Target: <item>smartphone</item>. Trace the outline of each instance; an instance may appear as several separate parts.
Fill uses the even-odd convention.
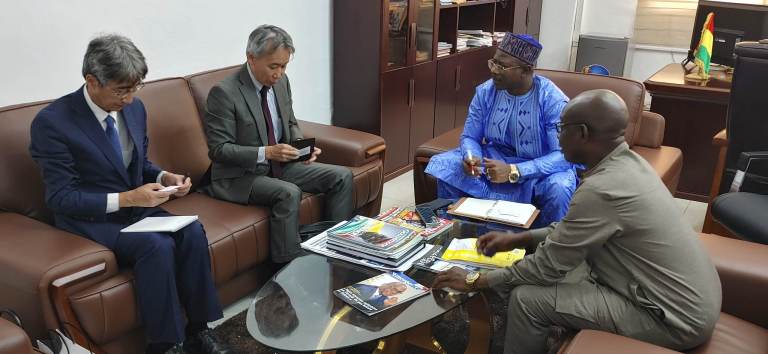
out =
[[[417,206],[416,211],[419,216],[424,224],[428,228],[433,228],[439,226],[439,222],[438,222],[433,210],[431,208],[423,206]]]

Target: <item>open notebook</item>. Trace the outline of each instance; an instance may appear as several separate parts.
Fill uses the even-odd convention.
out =
[[[525,228],[529,228],[540,212],[533,205],[499,200],[490,200],[471,198],[466,197],[461,199],[449,208],[448,213],[450,214],[510,225]]]

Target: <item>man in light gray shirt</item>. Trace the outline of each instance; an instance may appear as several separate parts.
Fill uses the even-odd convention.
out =
[[[478,275],[455,268],[439,274],[432,286],[436,288],[449,287],[461,290],[492,288],[509,297],[504,353],[541,353],[546,351],[547,333],[553,326],[569,330],[596,329],[619,334],[676,350],[690,349],[704,342],[711,334],[719,316],[721,301],[721,286],[716,270],[693,229],[684,220],[672,196],[654,171],[643,158],[631,151],[623,138],[629,115],[626,106],[619,96],[609,90],[595,90],[582,93],[567,104],[558,128],[561,147],[567,160],[585,165],[588,169],[574,195],[567,214],[561,221],[545,228],[519,233],[488,233],[478,239],[478,252],[493,256],[494,252],[537,245],[536,251],[513,266]],[[565,279],[579,269],[589,269],[588,273],[576,282]]]

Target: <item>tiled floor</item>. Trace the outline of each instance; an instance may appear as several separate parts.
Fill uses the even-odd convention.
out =
[[[384,210],[393,206],[413,206],[415,203],[414,199],[413,178],[412,172],[408,172],[386,183],[383,192],[381,210]],[[685,218],[696,231],[701,231],[703,225],[707,204],[704,203],[675,198],[679,207]],[[224,311],[225,318],[215,323],[217,325],[248,308],[256,293],[254,293],[229,306]]]

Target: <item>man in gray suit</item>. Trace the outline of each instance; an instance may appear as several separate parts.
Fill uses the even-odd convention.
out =
[[[347,220],[353,211],[352,198],[352,172],[347,168],[314,162],[321,151],[317,146],[308,161],[296,162],[300,151],[289,144],[304,139],[293,111],[290,84],[285,72],[288,63],[295,50],[290,35],[277,26],[261,25],[250,34],[246,51],[247,61],[238,72],[222,81],[212,88],[207,99],[207,109],[204,122],[212,167],[211,172],[211,185],[204,190],[213,197],[242,204],[260,205],[271,208],[270,223],[270,242],[272,261],[279,263],[287,262],[302,254],[298,232],[299,208],[302,192],[325,193],[325,220]]]

